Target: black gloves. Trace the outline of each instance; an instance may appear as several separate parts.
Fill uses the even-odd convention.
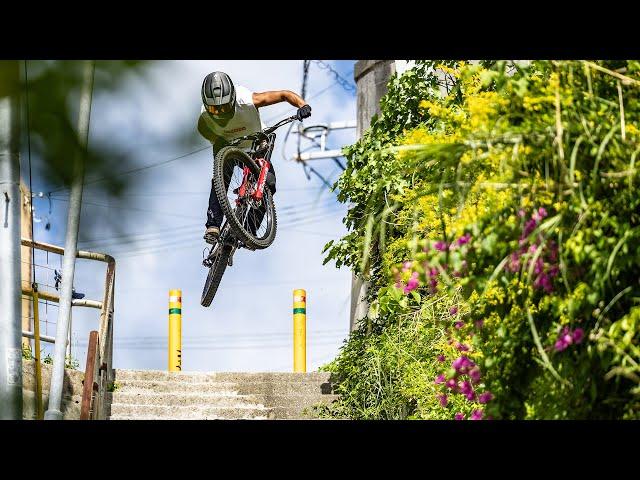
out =
[[[307,104],[305,104],[305,105],[299,108],[296,114],[296,116],[297,120],[301,121],[305,118],[307,118],[311,116],[311,107]]]

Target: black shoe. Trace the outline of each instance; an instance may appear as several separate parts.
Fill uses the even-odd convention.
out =
[[[219,227],[213,226],[209,227],[208,226],[203,237],[206,242],[212,245],[216,243],[218,239],[220,234],[220,230]]]

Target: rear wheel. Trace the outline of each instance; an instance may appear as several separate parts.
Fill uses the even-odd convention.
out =
[[[222,277],[227,266],[232,249],[232,247],[227,245],[217,246],[219,251],[214,260],[210,268],[204,287],[201,298],[201,305],[205,307],[210,306],[219,286]]]
[[[261,202],[257,202],[248,195],[239,200],[238,190],[242,184],[244,167],[248,167],[250,171],[248,182],[252,187],[256,186],[260,171],[259,166],[246,154],[240,149],[233,147],[225,147],[219,151],[215,158],[213,177],[214,189],[224,214],[234,234],[243,244],[252,249],[263,249],[271,245],[275,238],[277,223],[272,193],[266,184]]]

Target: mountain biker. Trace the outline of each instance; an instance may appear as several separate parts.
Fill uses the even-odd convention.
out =
[[[296,115],[299,122],[311,115],[311,108],[302,97],[291,91],[285,90],[260,92],[253,92],[241,85],[234,86],[230,77],[225,72],[215,71],[205,76],[201,89],[202,105],[197,127],[200,134],[212,143],[214,155],[230,141],[236,138],[263,130],[265,127],[260,118],[259,108],[285,101],[298,109]],[[219,235],[224,215],[218,199],[215,193],[212,179],[204,238],[207,243],[214,244]],[[273,195],[276,190],[276,178],[272,164],[267,175],[266,182]],[[250,143],[238,146],[247,149],[251,147]]]

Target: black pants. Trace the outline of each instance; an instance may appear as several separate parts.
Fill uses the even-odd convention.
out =
[[[215,193],[214,185],[212,179],[207,214],[206,227],[214,226],[219,227],[221,226],[224,216],[223,212],[218,199]],[[270,164],[266,179],[266,183],[269,187],[272,194],[276,193],[276,178],[273,164]],[[264,208],[260,208],[254,222],[252,217],[249,221],[249,228],[254,235],[256,230],[261,224],[263,217],[266,212]],[[224,174],[225,187],[228,191],[230,181],[233,173],[234,164],[228,164],[225,169]],[[215,159],[215,151],[214,156]]]

